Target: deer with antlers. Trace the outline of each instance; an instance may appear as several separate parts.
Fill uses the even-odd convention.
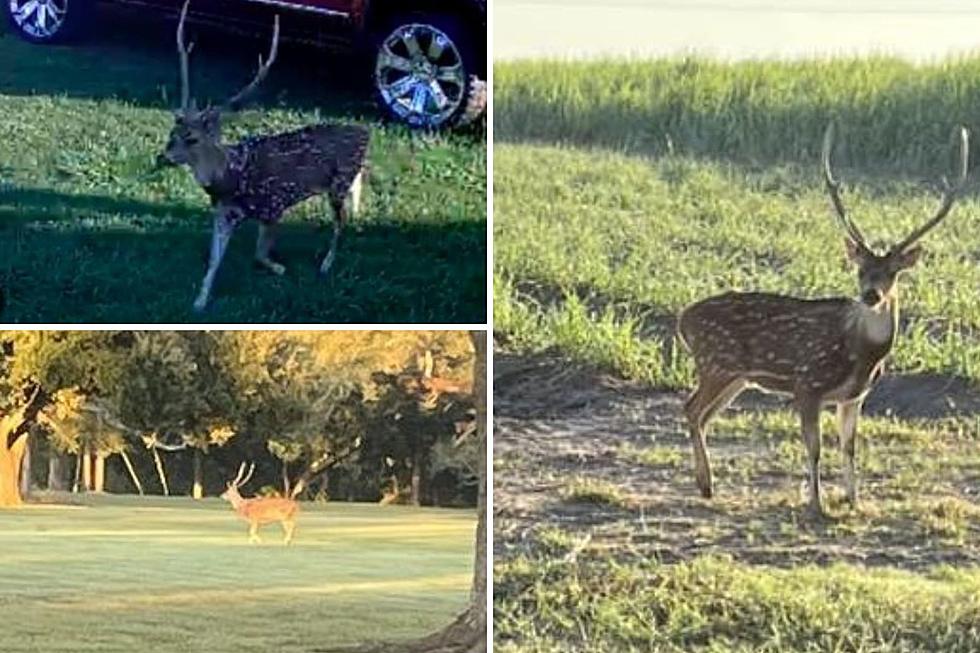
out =
[[[370,130],[356,125],[316,125],[281,134],[248,138],[234,146],[221,143],[221,118],[224,113],[238,110],[266,77],[277,56],[279,36],[279,18],[275,19],[272,42],[267,59],[259,58],[258,72],[247,86],[220,106],[198,110],[190,95],[189,58],[194,45],[185,46],[184,29],[190,0],[183,5],[177,29],[177,42],[181,79],[181,108],[176,112],[175,123],[164,151],[158,159],[159,165],[188,165],[197,181],[210,197],[214,209],[212,242],[208,267],[193,308],[198,311],[206,309],[217,272],[234,229],[245,220],[254,219],[260,222],[255,257],[258,264],[277,275],[285,274],[285,267],[271,258],[275,227],[287,209],[315,195],[326,194],[334,214],[334,230],[329,246],[319,265],[320,275],[326,275],[333,263],[343,227],[348,218],[359,210],[362,182]]]
[[[268,497],[243,498],[238,489],[249,481],[255,469],[254,463],[250,465],[246,474],[246,463],[243,461],[234,480],[228,483],[226,491],[220,495],[222,499],[230,502],[237,515],[249,523],[249,543],[261,543],[258,533],[259,526],[274,522],[280,522],[284,532],[284,544],[288,545],[292,540],[296,526],[295,521],[299,508],[294,498]]]
[[[916,243],[947,216],[966,180],[968,167],[968,131],[960,126],[955,134],[959,142],[958,177],[953,185],[943,178],[943,196],[937,214],[883,254],[873,250],[845,209],[830,162],[834,133],[832,123],[825,132],[822,154],[823,179],[838,221],[844,232],[847,257],[857,268],[859,299],[839,298],[809,300],[774,294],[730,292],[695,303],[681,313],[678,326],[680,340],[695,358],[698,384],[684,406],[693,447],[696,482],[703,497],[710,498],[713,492],[711,468],[706,450],[705,433],[709,421],[749,386],[792,396],[799,414],[806,449],[809,490],[808,514],[821,517],[819,461],[821,444],[819,414],[823,404],[836,404],[838,429],[844,458],[845,497],[853,505],[857,500],[857,484],[854,459],[856,428],[863,401],[882,371],[884,360],[894,344],[898,327],[898,297],[896,281],[900,273],[916,264],[923,251]]]

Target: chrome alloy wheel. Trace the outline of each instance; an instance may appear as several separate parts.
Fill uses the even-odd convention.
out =
[[[27,35],[38,40],[46,40],[55,36],[63,26],[67,12],[69,0],[8,0],[11,16],[15,25]]]
[[[375,82],[382,101],[398,117],[411,125],[419,127],[439,127],[451,118],[465,101],[467,81],[463,60],[458,47],[446,33],[431,25],[414,23],[399,26],[380,43],[375,70]]]

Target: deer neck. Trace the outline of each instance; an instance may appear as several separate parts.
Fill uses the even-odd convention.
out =
[[[855,302],[851,315],[852,333],[859,349],[882,350],[887,353],[893,344],[898,328],[898,299],[896,293],[888,295],[878,306],[871,307],[861,302]]]
[[[227,499],[235,511],[240,513],[246,502],[246,500],[239,494],[232,494],[227,497]]]
[[[206,189],[220,187],[226,176],[228,168],[228,153],[225,147],[218,142],[206,142],[196,148],[191,157],[190,166],[197,182]]]

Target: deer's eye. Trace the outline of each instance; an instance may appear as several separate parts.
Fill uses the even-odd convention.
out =
[[[196,145],[199,141],[198,137],[189,136],[184,139],[186,145],[191,146],[192,146]]]

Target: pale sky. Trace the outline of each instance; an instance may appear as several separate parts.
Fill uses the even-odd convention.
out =
[[[696,53],[730,59],[773,57],[790,58],[827,55],[891,54],[918,61],[936,59],[953,54],[980,52],[980,0],[653,0],[494,0],[494,58],[503,59],[540,56],[574,58],[608,54],[633,55],[647,57]]]

